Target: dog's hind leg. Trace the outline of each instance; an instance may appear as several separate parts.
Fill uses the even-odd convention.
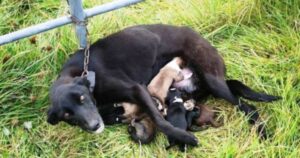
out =
[[[264,139],[267,138],[266,129],[265,131],[265,126],[263,123],[259,123],[260,120],[258,111],[256,109],[253,105],[250,105],[242,101],[241,101],[232,94],[229,88],[226,83],[224,78],[213,76],[215,75],[208,74],[204,74],[205,79],[209,87],[210,92],[215,96],[226,100],[233,104],[233,105],[237,106],[239,110],[243,111],[249,118],[249,123],[252,124],[258,124],[258,133],[260,137]]]
[[[152,99],[145,86],[137,85],[136,85],[132,87],[133,98],[132,98],[135,103],[140,106],[141,106],[144,111],[149,114],[149,115],[154,122],[161,131],[169,137],[174,139],[178,141],[179,142],[190,145],[195,146],[198,144],[197,138],[193,135],[181,129],[175,127],[165,120],[155,105]]]
[[[243,98],[255,101],[268,102],[275,101],[281,98],[281,97],[269,95],[267,94],[255,92],[255,91],[245,85],[241,82],[237,80],[227,80],[226,82],[228,86],[229,87],[231,92],[235,95],[243,97]]]

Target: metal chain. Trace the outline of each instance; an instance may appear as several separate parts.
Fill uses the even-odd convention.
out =
[[[81,76],[83,77],[88,75],[88,68],[90,53],[90,49],[89,51],[90,45],[88,41],[87,46],[84,51],[84,60],[83,71]]]
[[[86,29],[86,35],[87,45],[85,49],[84,47],[84,60],[83,71],[81,75],[81,77],[87,76],[88,74],[88,68],[90,53],[90,49],[89,51],[90,47],[89,34],[87,27],[88,22],[86,19],[83,21],[81,21],[74,16],[69,17],[71,18],[72,22],[76,24],[77,25],[82,25],[87,26],[85,27]]]

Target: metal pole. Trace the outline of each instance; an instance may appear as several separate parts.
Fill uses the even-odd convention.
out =
[[[52,20],[46,22],[22,29],[5,35],[0,36],[0,45],[2,45],[8,43],[27,37],[43,32],[50,30],[57,27],[72,23],[72,21],[70,17],[69,16],[66,16]],[[117,0],[100,6],[94,7],[90,9],[84,10],[86,17],[91,17],[96,15],[114,10],[137,3],[142,1],[144,0]],[[72,1],[76,1],[74,0],[69,0]]]
[[[75,22],[76,31],[77,37],[79,40],[80,48],[86,48],[87,44],[87,40],[86,36],[87,34],[86,21],[86,16],[84,12],[82,4],[82,0],[68,0],[68,3],[70,7],[70,11],[72,18],[73,22]]]

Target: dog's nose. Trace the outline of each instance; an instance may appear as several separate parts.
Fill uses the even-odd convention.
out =
[[[89,130],[94,131],[95,131],[100,128],[101,124],[100,125],[100,121],[96,120],[90,120],[87,125],[88,125]]]
[[[92,126],[92,130],[95,131],[100,128],[100,123],[99,122],[97,123],[96,124]]]

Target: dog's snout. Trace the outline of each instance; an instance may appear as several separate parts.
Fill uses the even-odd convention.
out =
[[[98,123],[93,127],[93,131],[95,131],[100,128],[100,123]]]
[[[100,128],[101,124],[100,126],[100,122],[95,120],[96,121],[90,121],[89,126],[90,130],[95,131]]]

